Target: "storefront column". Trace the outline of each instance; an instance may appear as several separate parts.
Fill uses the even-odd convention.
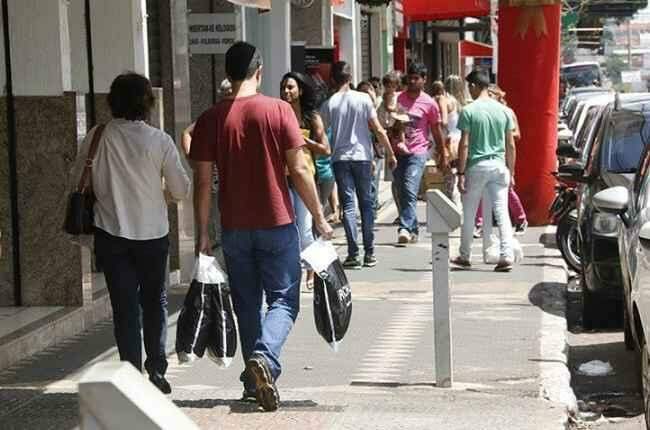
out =
[[[126,71],[133,71],[148,76],[149,70],[146,13],[146,0],[100,0],[91,2],[91,12],[95,87],[97,93],[108,93],[111,83],[116,76]]]
[[[282,76],[291,69],[291,59],[290,55],[291,49],[291,5],[289,0],[272,0],[272,8],[270,12],[259,13],[257,9],[245,8],[246,30],[246,40],[261,50],[264,64],[261,92],[269,96],[278,97],[280,92],[280,83]]]
[[[555,180],[551,173],[556,169],[556,159],[558,99],[560,53],[560,4],[541,6],[555,0],[538,0],[539,6],[527,6],[533,3],[529,1],[523,7],[502,6],[499,10],[499,85],[506,91],[509,104],[518,116],[522,137],[517,146],[516,189],[526,210],[529,223],[537,226],[548,222],[548,209],[554,197]],[[523,0],[505,0],[509,5],[524,4]]]
[[[8,17],[10,38],[12,82],[14,98],[16,138],[15,162],[17,167],[14,179],[17,186],[15,222],[17,217],[22,306],[80,306],[83,300],[80,248],[72,244],[62,230],[67,193],[68,175],[77,152],[78,124],[84,122],[84,100],[71,92],[70,32],[68,22],[69,1],[11,0],[8,4]],[[0,273],[0,304],[9,305],[6,292],[12,288],[5,273]],[[0,127],[4,145],[9,125],[3,114]],[[7,215],[3,210],[1,223],[5,228]],[[6,172],[0,172],[0,182],[4,184]],[[0,272],[6,272],[8,265],[3,263],[0,267]],[[4,151],[0,151],[0,158],[9,154]],[[3,233],[3,249],[7,244]],[[6,160],[2,159],[0,164],[5,165]]]

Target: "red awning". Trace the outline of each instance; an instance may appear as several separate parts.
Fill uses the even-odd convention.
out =
[[[459,48],[460,56],[463,57],[488,58],[492,58],[493,54],[492,46],[485,44],[477,42],[464,40],[459,42]]]
[[[429,21],[455,19],[459,19],[467,17],[476,17],[489,15],[490,7],[490,0],[403,0],[403,5],[404,15],[408,17],[412,21]]]

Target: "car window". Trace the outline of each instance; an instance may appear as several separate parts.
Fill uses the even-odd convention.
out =
[[[639,113],[627,113],[623,115],[617,115],[616,119],[610,132],[604,142],[603,153],[601,159],[601,166],[604,170],[617,173],[633,173],[637,170],[650,130],[650,124],[647,123],[645,114]]]
[[[584,122],[576,138],[575,143],[576,148],[583,148],[592,129],[599,110],[599,106],[594,106],[589,109],[586,117]]]
[[[650,167],[650,154],[649,147],[646,147],[644,151],[644,155],[639,167],[639,169],[635,178],[634,189],[634,193],[637,201],[635,206],[639,209],[646,208],[649,202],[648,195],[648,184],[650,181],[650,176],[648,170]]]
[[[561,75],[564,77],[571,87],[582,87],[594,85],[594,83],[600,83],[601,77],[599,67],[594,64],[587,64],[585,65],[566,67],[561,70]]]
[[[609,110],[603,114],[599,124],[597,132],[591,143],[591,147],[583,149],[583,161],[585,165],[585,172],[589,177],[594,173],[595,161],[597,158],[597,154],[605,137],[607,131],[612,126],[612,122],[610,118],[610,112]]]
[[[582,112],[585,107],[585,103],[580,103],[577,108],[574,112],[568,125],[571,130],[575,130],[577,124]]]

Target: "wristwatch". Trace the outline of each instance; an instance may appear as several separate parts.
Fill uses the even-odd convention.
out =
[[[457,172],[456,175],[459,176],[463,176],[466,174],[463,172]]]

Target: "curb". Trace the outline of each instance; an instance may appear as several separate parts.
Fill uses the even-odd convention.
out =
[[[568,281],[568,270],[564,261],[556,249],[548,247],[548,242],[544,241],[546,246],[544,253],[545,260],[560,260],[562,268],[545,264],[543,271],[543,283],[549,286],[549,294],[543,297],[543,308],[553,308],[554,313],[544,312],[542,317],[540,339],[540,354],[544,359],[540,364],[540,396],[545,399],[563,405],[567,414],[563,421],[564,428],[569,428],[570,416],[574,416],[578,410],[576,397],[571,387],[571,374],[568,363],[568,351],[566,309],[566,285]],[[545,236],[554,235],[555,226],[548,226],[545,231]],[[564,286],[561,290],[557,288],[558,284]]]

